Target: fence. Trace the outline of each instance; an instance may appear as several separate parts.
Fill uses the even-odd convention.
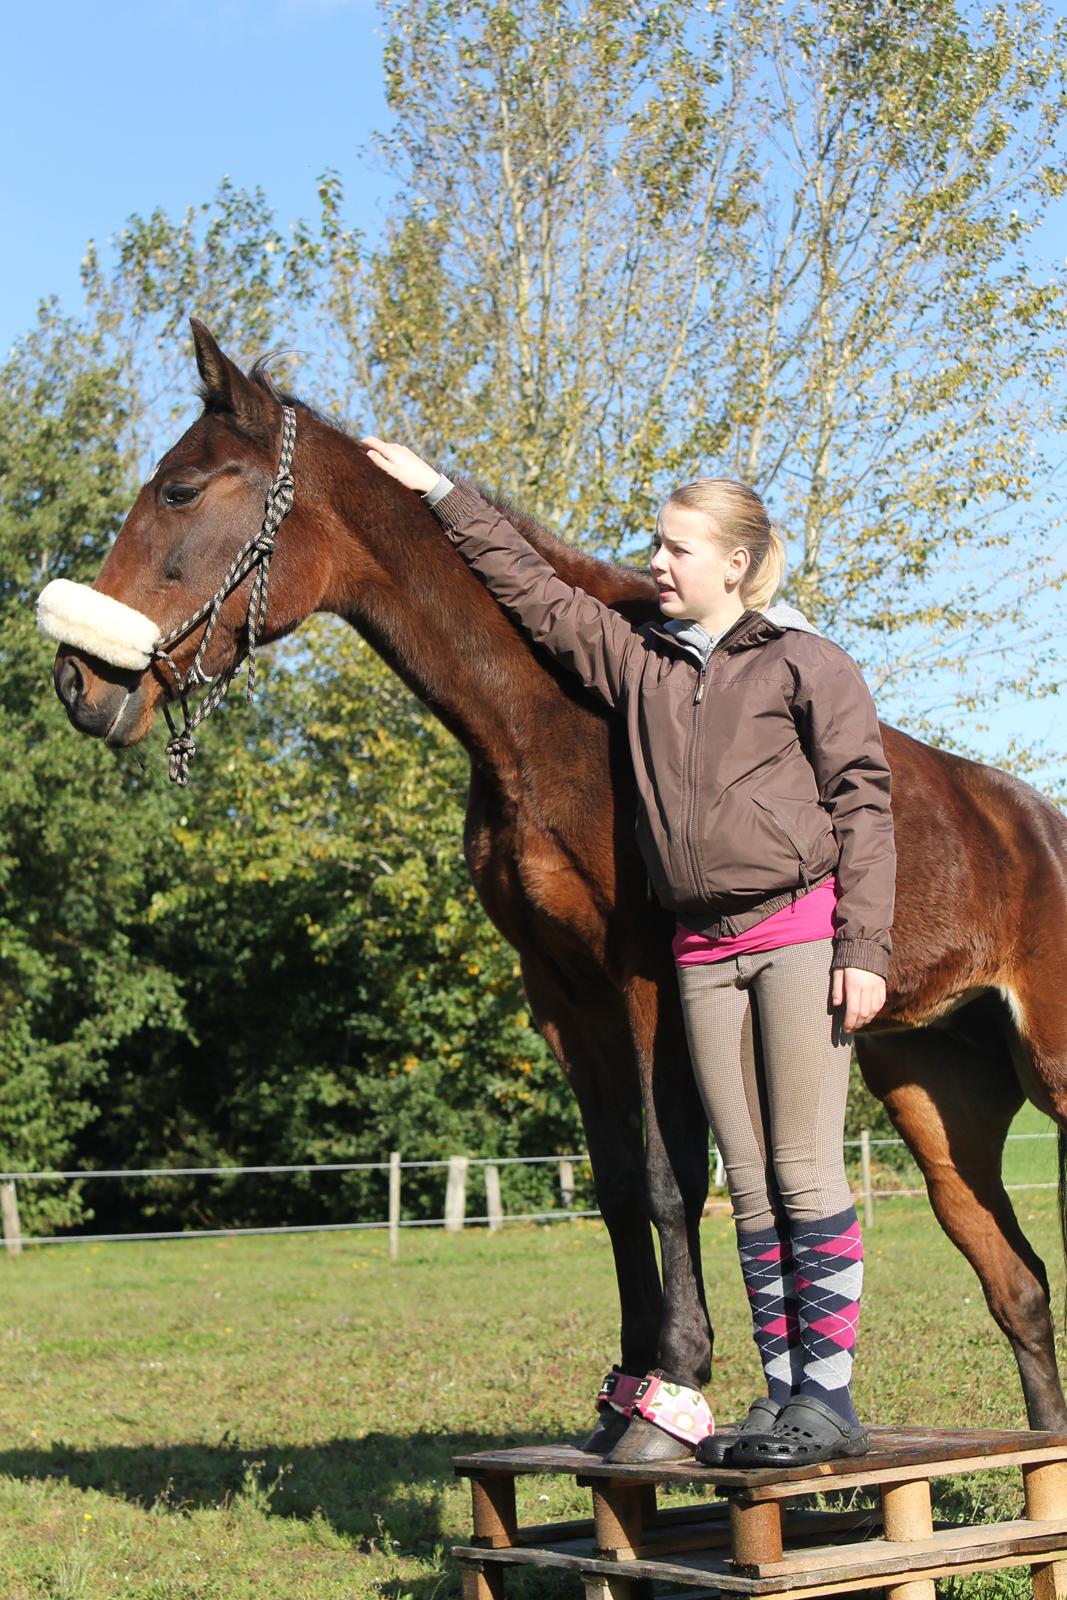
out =
[[[505,1222],[538,1222],[598,1217],[599,1210],[574,1210],[575,1166],[589,1163],[587,1154],[502,1158],[454,1156],[438,1160],[404,1160],[397,1151],[381,1162],[17,1172],[0,1173],[0,1229],[8,1256],[19,1256],[24,1245],[150,1241],[305,1233],[388,1230],[390,1257],[397,1258],[400,1228],[441,1227],[454,1233],[469,1224],[485,1224],[490,1232],[498,1231]],[[22,1236],[19,1219],[16,1184],[47,1181],[126,1180],[133,1178],[262,1175],[330,1172],[379,1172],[388,1173],[388,1214],[383,1220],[253,1227],[42,1236]],[[500,1167],[556,1165],[562,1206],[547,1212],[505,1213],[501,1202]],[[402,1171],[440,1169],[447,1173],[443,1216],[427,1219],[401,1218]],[[895,1138],[871,1139],[866,1129],[857,1140],[845,1140],[845,1149],[859,1149],[861,1183],[855,1197],[863,1207],[866,1227],[873,1226],[875,1200],[924,1195],[924,1188],[877,1188],[873,1187],[871,1150],[887,1146],[903,1147],[903,1141]],[[471,1168],[482,1168],[486,1206],[484,1214],[467,1215],[468,1180]],[[1056,1180],[1005,1185],[1012,1192],[1057,1188]],[[1057,1137],[1054,1132],[1008,1134],[1008,1140],[1048,1140]],[[714,1185],[722,1188],[724,1176],[720,1154],[714,1150]]]

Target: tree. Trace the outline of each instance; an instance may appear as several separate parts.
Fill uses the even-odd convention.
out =
[[[1057,519],[1048,502],[1064,419],[1053,387],[1064,358],[1065,271],[1037,260],[1038,227],[1066,183],[1062,151],[1067,25],[1036,3],[979,11],[943,0],[880,6],[837,0],[624,6],[606,0],[582,7],[537,0],[501,7],[486,0],[386,0],[388,97],[395,124],[380,146],[400,193],[385,248],[368,251],[345,225],[339,182],[326,181],[317,261],[332,283],[327,300],[378,424],[513,492],[570,536],[638,553],[655,506],[677,480],[697,472],[734,474],[759,487],[784,525],[794,556],[788,594],[860,658],[887,713],[918,733],[961,746],[958,715],[1059,688],[1055,622],[1047,596],[1063,579],[1049,541]]]
[[[127,400],[116,373],[100,361],[98,348],[48,304],[37,327],[0,371],[0,602],[5,648],[0,666],[0,731],[5,755],[0,781],[0,1158],[3,1169],[35,1169],[65,1162],[79,1132],[95,1114],[94,1097],[114,1048],[139,1030],[182,1028],[173,975],[141,958],[137,936],[139,917],[167,798],[145,786],[136,765],[119,764],[101,746],[58,736],[50,669],[54,650],[36,631],[31,603],[47,577],[85,578],[95,571],[130,493],[119,440],[127,419]],[[26,1193],[22,1208],[29,1225],[57,1226],[81,1215],[78,1191],[32,1191]]]
[[[574,1101],[527,1013],[514,956],[480,911],[461,854],[465,758],[447,733],[350,629],[320,620],[303,632],[298,649],[274,667],[254,717],[237,704],[220,713],[199,757],[196,784],[168,837],[169,883],[156,891],[147,913],[143,944],[154,960],[179,974],[190,1032],[161,1051],[150,1035],[131,1042],[104,1087],[92,1144],[107,1160],[147,1164],[165,1150],[174,1163],[379,1161],[394,1147],[410,1159],[434,1160],[456,1153],[504,1156],[581,1149],[582,1135]],[[343,1179],[308,1177],[246,1183],[160,1180],[145,1191],[155,1217],[170,1225],[189,1212],[201,1219],[254,1222],[384,1215],[384,1177],[356,1173]],[[443,1190],[439,1173],[405,1179],[405,1206],[440,1216]],[[531,1191],[516,1182],[511,1201]]]

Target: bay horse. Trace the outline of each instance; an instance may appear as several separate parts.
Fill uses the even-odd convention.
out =
[[[262,638],[277,640],[318,610],[348,619],[467,749],[471,774],[463,849],[484,910],[517,952],[532,1013],[576,1094],[619,1281],[621,1370],[639,1377],[656,1366],[695,1388],[709,1380],[713,1342],[701,1273],[698,1228],[708,1183],[708,1131],[690,1067],[671,956],[671,922],[651,899],[635,840],[635,794],[622,724],[523,637],[446,539],[423,501],[368,462],[364,448],[302,402],[280,394],[260,363],[246,375],[195,319],[192,327],[204,409],[143,486],[92,588],[137,609],[168,635],[210,598],[259,520],[278,456],[286,405],[298,425],[293,466],[295,501],[277,540]],[[1067,818],[1025,783],[882,726],[891,771],[899,871],[886,1008],[855,1036],[862,1073],[920,1164],[938,1221],[975,1268],[992,1315],[1013,1346],[1031,1427],[1067,1428],[1044,1265],[1024,1236],[1000,1177],[1004,1135],[1026,1096],[1059,1123],[1061,1174],[1067,1113]],[[75,728],[119,748],[143,741],[174,689],[171,675],[152,667],[116,667],[67,642],[55,657],[54,684]],[[638,624],[658,614],[652,579],[571,548],[510,507],[507,514],[560,574]],[[226,598],[205,649],[203,623],[169,648],[180,671],[197,657],[204,681],[230,672],[249,649],[247,583]],[[646,1423],[606,1411],[586,1446],[626,1462],[684,1454],[686,1447]]]

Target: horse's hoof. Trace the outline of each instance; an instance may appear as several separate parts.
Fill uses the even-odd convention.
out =
[[[606,1454],[613,1449],[626,1432],[630,1419],[612,1408],[605,1408],[591,1434],[579,1447],[583,1452],[593,1454]]]
[[[630,1419],[624,1435],[606,1458],[609,1463],[618,1464],[660,1462],[691,1459],[694,1453],[693,1448],[637,1415]]]

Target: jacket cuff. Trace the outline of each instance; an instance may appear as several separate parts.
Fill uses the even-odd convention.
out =
[[[431,509],[445,497],[454,487],[452,481],[443,474],[439,474],[437,480],[422,497],[426,503]]]
[[[832,970],[852,967],[873,973],[884,978],[888,977],[890,953],[882,944],[860,939],[837,939],[834,943]]]
[[[433,505],[431,509],[446,531],[456,530],[470,517],[484,510],[485,503],[475,491],[462,484],[450,489],[448,493]]]

